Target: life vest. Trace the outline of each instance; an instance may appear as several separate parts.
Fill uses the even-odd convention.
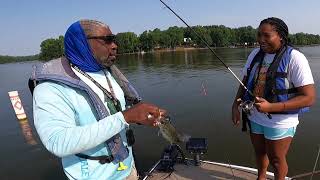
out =
[[[292,84],[294,83],[288,81],[288,67],[290,63],[291,57],[291,53],[293,48],[289,46],[284,46],[280,51],[274,58],[267,71],[264,92],[263,98],[265,98],[268,102],[273,103],[280,102],[284,102],[295,96],[297,92],[297,88]],[[247,70],[247,74],[246,85],[249,91],[253,92],[258,78],[260,69],[264,59],[265,53],[260,49],[259,51],[253,59],[248,69]],[[274,113],[272,114],[293,114],[302,113],[308,111],[309,107],[299,109]],[[247,91],[243,97],[243,100],[247,101],[248,100],[253,101],[253,98]]]
[[[99,120],[104,118],[110,115],[104,104],[93,90],[78,77],[72,70],[69,61],[64,57],[52,60],[45,63],[39,63],[33,67],[32,73],[28,83],[30,90],[32,94],[34,89],[39,82],[46,81],[51,81],[64,84],[69,86],[73,88],[81,90],[87,93],[94,110],[95,110]],[[115,65],[110,67],[110,71],[114,78],[117,82],[121,88],[123,90],[126,102],[126,105],[131,106],[139,102],[141,99],[134,87],[131,84]],[[113,162],[115,157],[111,155],[91,156],[85,154],[79,153],[74,155],[86,159],[95,160],[99,161],[101,164]],[[126,133],[127,141],[128,145],[132,146],[134,142],[134,138],[132,130],[128,129]],[[113,143],[114,139],[120,137],[120,134],[117,134],[104,143],[107,145],[109,142]],[[101,149],[97,149],[98,152]],[[117,156],[122,156],[123,154]]]

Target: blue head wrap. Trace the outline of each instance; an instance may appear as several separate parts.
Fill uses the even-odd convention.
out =
[[[103,69],[101,65],[97,63],[97,62],[92,53],[86,38],[86,36],[80,24],[80,21],[76,21],[78,22],[73,23],[68,29],[65,34],[64,41],[65,50],[65,54],[68,60],[73,64],[83,71],[88,72],[95,72],[99,71]]]

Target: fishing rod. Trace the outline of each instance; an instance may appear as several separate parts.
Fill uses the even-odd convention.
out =
[[[254,97],[255,100],[256,98],[256,97],[243,83],[236,75],[231,69],[231,68],[227,66],[215,52],[210,46],[206,40],[201,36],[190,26],[172,9],[165,3],[164,4],[163,0],[160,0],[160,2],[164,5],[178,18],[196,35],[206,46],[215,56],[223,65],[223,66],[229,70],[229,71],[233,76],[240,84],[250,95],[250,96]],[[273,119],[272,118],[271,114],[267,113],[265,113],[268,117],[269,119]]]

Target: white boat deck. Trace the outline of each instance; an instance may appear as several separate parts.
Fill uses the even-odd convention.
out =
[[[211,180],[215,179],[220,180],[257,180],[257,171],[256,169],[240,166],[230,165],[226,164],[207,161],[201,161],[200,166],[195,166],[191,164],[193,160],[187,159],[190,165],[182,164],[177,163],[174,167],[174,171],[172,173],[162,172],[157,169],[158,164],[159,166],[160,161],[150,170],[148,174],[143,180],[158,180],[162,179],[171,180],[189,180],[193,179],[202,180]],[[273,179],[273,173],[267,172],[268,179]],[[287,178],[285,179],[289,180],[292,178]]]

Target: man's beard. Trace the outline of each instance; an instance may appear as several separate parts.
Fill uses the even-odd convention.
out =
[[[107,68],[113,65],[116,59],[114,56],[103,56],[99,58],[96,58],[98,62],[102,67]]]

